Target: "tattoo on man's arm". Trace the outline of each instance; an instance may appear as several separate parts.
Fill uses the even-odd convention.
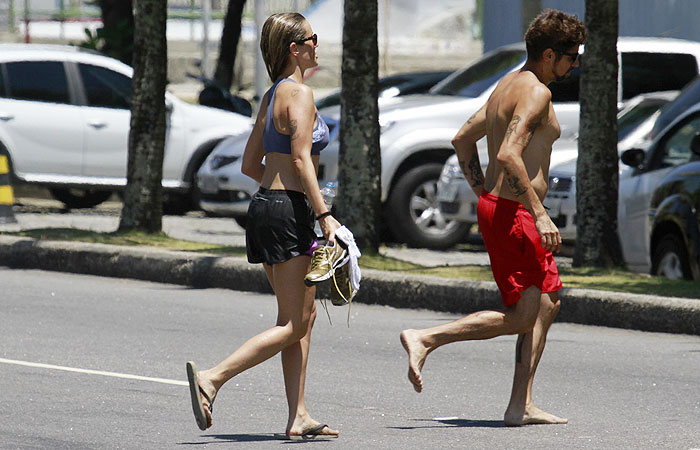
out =
[[[528,146],[534,134],[540,123],[538,119],[537,121],[533,122],[527,124],[527,131],[524,135],[519,137],[516,142],[526,147]],[[514,115],[509,125],[504,137],[505,141],[514,133],[520,121],[522,120],[520,116]]]
[[[514,195],[519,196],[524,194],[527,192],[525,188],[522,184],[518,176],[516,175],[512,175],[508,170],[504,168],[504,171],[506,176],[506,180]]]
[[[477,153],[475,153],[469,162],[470,175],[471,186],[476,187],[484,184],[484,178],[482,170],[480,164],[479,158]]]
[[[290,137],[290,141],[295,140],[298,136],[296,135],[297,129],[297,121],[293,119],[289,121]]]
[[[507,141],[511,134],[513,134],[518,124],[521,120],[520,116],[516,115],[514,115],[509,124],[506,132],[504,137],[504,141]]]
[[[295,97],[300,91],[300,89],[296,88],[292,90],[291,95],[293,97]]]
[[[523,136],[521,137],[520,142],[523,146],[527,147],[529,144],[535,132],[539,125],[539,121],[537,122],[528,124],[527,129],[527,133]]]

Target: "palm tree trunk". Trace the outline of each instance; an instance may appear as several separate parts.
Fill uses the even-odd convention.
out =
[[[233,83],[233,71],[235,62],[237,55],[237,51],[241,33],[241,25],[243,9],[245,4],[245,0],[229,0],[227,12],[225,17],[220,46],[220,51],[214,76],[214,78],[219,84],[229,90]]]
[[[132,81],[132,96],[127,175],[127,182],[119,230],[138,230],[156,234],[162,230],[162,179],[166,126],[165,94],[167,63],[166,22],[167,7],[166,0],[138,0],[136,4],[134,46],[134,75]]]
[[[378,106],[378,62],[377,27],[378,5],[376,0],[345,0],[344,7],[343,44],[341,86],[341,105],[338,214],[340,220],[353,232],[359,247],[364,250],[377,251],[379,242],[381,179],[381,163],[379,141]]]
[[[619,173],[617,147],[617,123],[618,63],[616,47],[618,32],[618,0],[586,0],[585,20],[588,34],[582,66],[580,104],[579,147],[576,178],[577,198],[577,233],[574,266],[588,266],[609,267],[623,264],[618,231],[618,185]]]

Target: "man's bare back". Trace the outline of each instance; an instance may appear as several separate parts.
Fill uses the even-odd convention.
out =
[[[537,89],[546,88],[533,73],[526,71],[519,71],[507,75],[501,80],[486,104],[486,121],[489,162],[483,187],[498,197],[518,201],[518,194],[522,195],[522,189],[518,191],[518,186],[510,183],[503,167],[497,163],[497,155],[505,139],[510,138],[515,128],[524,118],[514,113],[516,105],[522,97]],[[550,155],[553,142],[560,136],[560,127],[555,115],[551,101],[549,101],[541,115],[531,122],[528,129],[528,134],[520,139],[525,146],[522,156],[530,183],[541,202],[544,198],[547,191]]]

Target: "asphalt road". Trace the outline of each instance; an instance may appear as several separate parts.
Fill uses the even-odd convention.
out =
[[[0,449],[128,449],[223,448],[235,443],[240,448],[283,448],[291,442],[273,440],[273,433],[283,432],[287,411],[278,356],[229,381],[217,398],[213,428],[201,433],[192,418],[183,363],[193,358],[202,368],[220,361],[246,339],[274,323],[275,307],[273,296],[214,289],[199,290],[178,286],[50,272],[0,269]],[[402,328],[431,326],[456,317],[448,314],[355,304],[349,329],[345,324],[346,309],[331,307],[332,327],[321,310],[314,330],[306,400],[314,417],[342,430],[339,440],[307,443],[315,448],[358,449],[447,449],[451,448],[536,449],[700,449],[700,337],[659,334],[555,323],[535,383],[535,401],[542,409],[570,418],[570,425],[505,428],[501,418],[508,399],[514,359],[514,336],[445,346],[431,355],[424,370],[425,392],[416,395],[406,379],[407,359],[397,337]]]

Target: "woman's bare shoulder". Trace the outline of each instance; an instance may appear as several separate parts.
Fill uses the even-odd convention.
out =
[[[291,99],[296,102],[298,101],[303,102],[309,102],[313,103],[313,92],[311,88],[303,84],[296,83],[292,82],[284,82],[278,87],[276,96],[282,96],[286,98]]]

